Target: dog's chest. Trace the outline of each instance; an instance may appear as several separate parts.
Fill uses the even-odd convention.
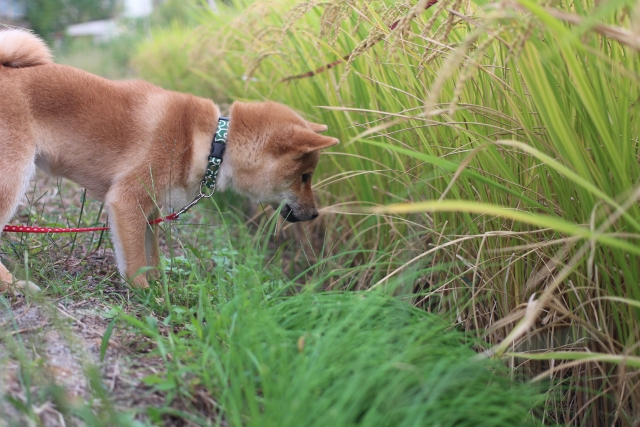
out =
[[[195,193],[197,193],[197,189],[192,189],[188,190],[184,188],[180,187],[173,187],[166,190],[164,194],[163,200],[161,200],[162,205],[173,209],[178,210],[182,208],[192,201],[195,197]]]

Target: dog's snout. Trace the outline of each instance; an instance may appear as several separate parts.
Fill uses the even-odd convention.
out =
[[[300,220],[296,215],[293,209],[289,204],[285,204],[282,208],[280,212],[281,215],[286,221],[294,223],[295,222],[299,222]]]
[[[312,220],[318,217],[319,213],[315,207],[311,210],[312,209],[300,209],[296,207],[289,204],[285,204],[282,208],[280,212],[283,218],[287,221],[292,223]]]

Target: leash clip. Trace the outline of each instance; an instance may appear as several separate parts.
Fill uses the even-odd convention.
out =
[[[173,214],[173,218],[171,218],[175,221],[179,220],[181,215],[185,213],[192,207],[198,203],[202,198],[210,197],[213,195],[213,191],[209,196],[203,194],[201,190],[199,194],[192,202],[185,206],[179,211],[178,212]]]

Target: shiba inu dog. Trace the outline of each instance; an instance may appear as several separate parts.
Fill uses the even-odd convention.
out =
[[[51,54],[44,42],[29,32],[11,29],[0,31],[0,232],[13,215],[37,166],[52,175],[67,178],[86,188],[90,196],[105,202],[112,227],[112,237],[120,273],[138,287],[148,287],[147,277],[135,273],[144,266],[156,266],[159,260],[156,229],[147,223],[160,215],[161,208],[180,209],[196,197],[207,168],[213,140],[220,116],[219,108],[210,100],[191,95],[168,91],[143,81],[110,81],[74,68],[53,63]],[[338,144],[338,139],[320,135],[328,126],[308,122],[288,107],[274,102],[245,103],[237,102],[231,106],[226,148],[217,176],[216,190],[231,189],[256,201],[282,206],[281,214],[290,222],[307,221],[318,216],[311,188],[311,178],[319,159],[319,150]],[[0,263],[0,292],[11,285],[34,287],[33,283],[15,280],[5,266]]]

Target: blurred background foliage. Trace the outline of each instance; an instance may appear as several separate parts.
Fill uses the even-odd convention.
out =
[[[103,19],[111,18],[118,12],[119,0],[25,0],[26,10],[26,18],[35,32],[41,35],[47,40],[51,40],[53,33],[59,32],[63,32],[68,25]]]

